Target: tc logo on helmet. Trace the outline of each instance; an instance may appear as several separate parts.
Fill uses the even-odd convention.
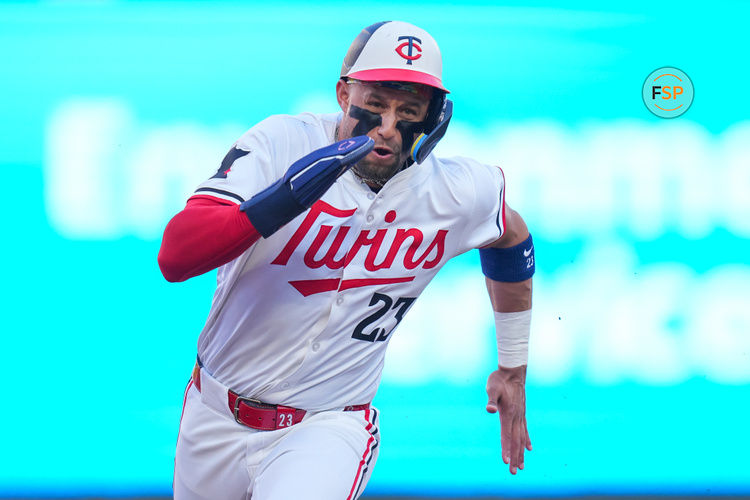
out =
[[[395,50],[402,58],[406,59],[406,64],[411,65],[412,61],[420,58],[422,50],[420,45],[422,42],[419,38],[412,36],[400,36],[397,41],[408,40],[397,46]],[[404,55],[404,49],[408,46],[408,52]],[[413,50],[416,48],[417,54],[413,55]]]

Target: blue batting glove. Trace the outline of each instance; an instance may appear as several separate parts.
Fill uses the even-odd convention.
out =
[[[312,206],[332,186],[336,179],[369,153],[374,147],[374,140],[366,136],[359,136],[340,141],[312,152],[293,163],[282,178],[240,205],[240,209],[245,212],[250,221],[262,236],[267,238],[283,226]]]

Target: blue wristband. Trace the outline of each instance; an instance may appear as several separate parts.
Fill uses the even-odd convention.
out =
[[[481,266],[484,275],[493,280],[501,282],[518,282],[526,280],[532,277],[535,271],[535,262],[533,241],[530,234],[527,239],[517,245],[506,248],[489,248],[479,249]]]

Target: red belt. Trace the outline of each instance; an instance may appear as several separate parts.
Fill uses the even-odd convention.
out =
[[[258,430],[274,430],[292,426],[300,422],[304,417],[307,411],[287,406],[268,404],[255,399],[243,397],[231,390],[228,390],[228,405],[235,419],[239,423]],[[201,387],[200,380],[200,366],[196,363],[192,376],[195,387],[200,391]],[[357,411],[369,409],[370,403],[345,407],[342,411]]]

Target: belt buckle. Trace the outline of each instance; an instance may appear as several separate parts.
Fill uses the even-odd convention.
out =
[[[234,419],[235,417],[236,422],[242,425],[247,425],[239,419],[239,406],[242,401],[249,403],[253,403],[257,405],[262,406],[263,404],[260,400],[244,397],[238,395],[235,400],[233,411]]]

